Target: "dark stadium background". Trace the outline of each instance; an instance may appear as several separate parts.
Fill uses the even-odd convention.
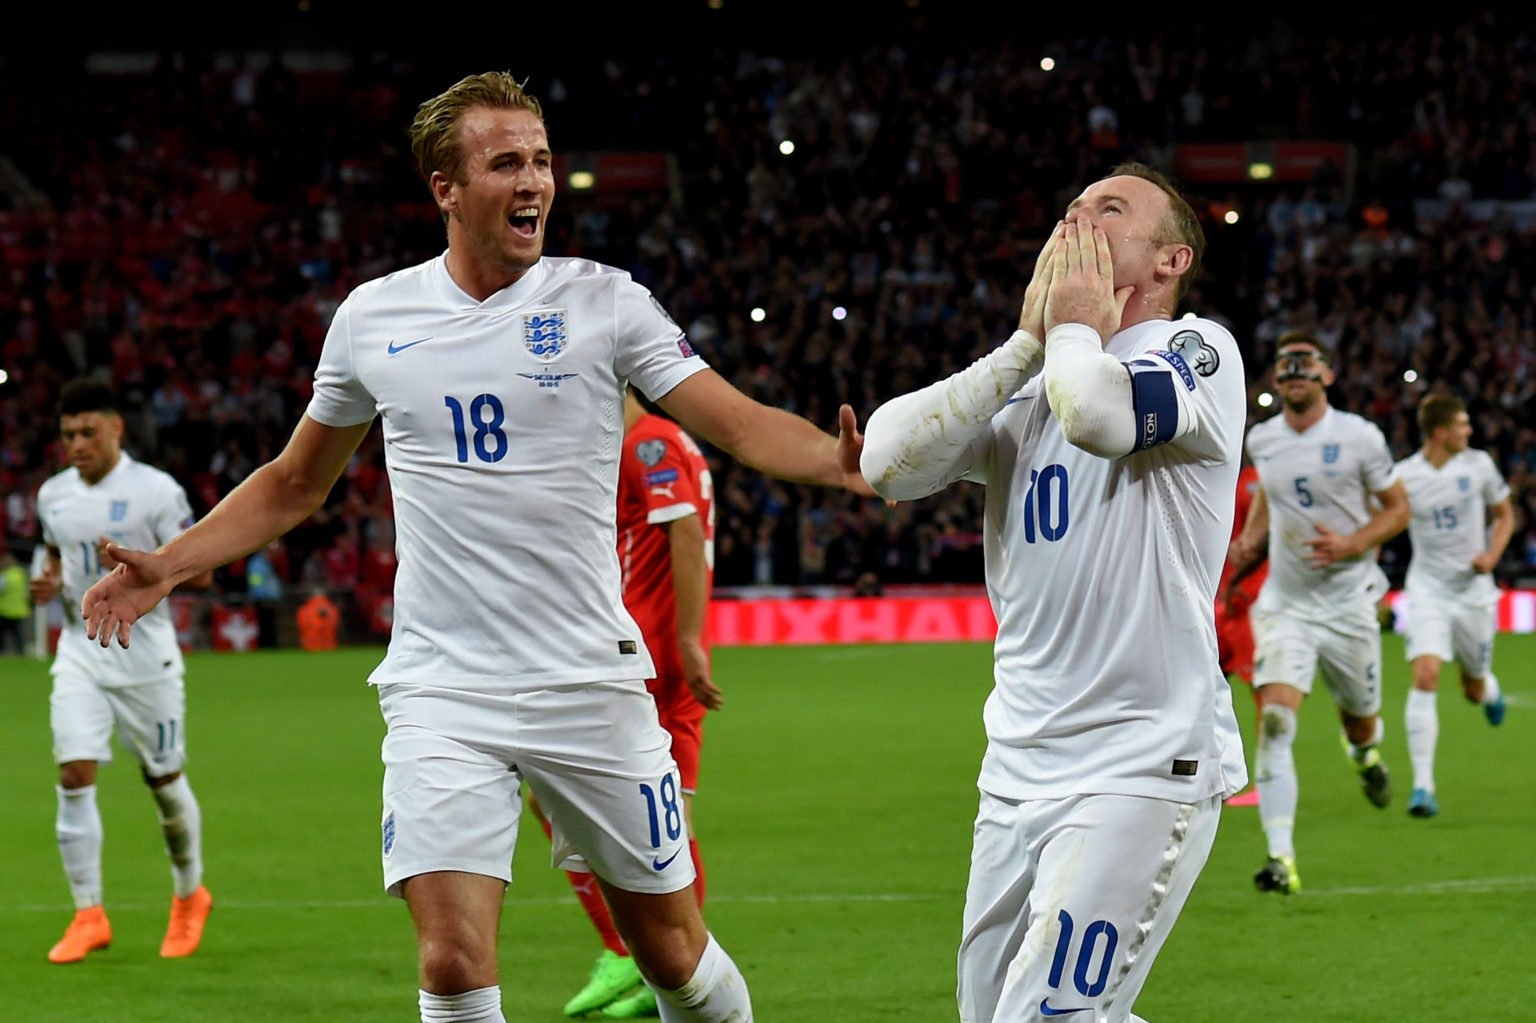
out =
[[[978,3],[865,3],[832,18],[823,4],[476,5],[402,10],[312,1],[301,3],[58,8],[0,46],[0,241],[6,256],[0,291],[0,477],[5,543],[24,561],[33,541],[29,496],[53,469],[51,402],[60,382],[83,370],[110,374],[129,402],[130,448],[174,471],[202,511],[278,448],[302,408],[309,357],[330,307],[358,281],[437,254],[443,238],[403,140],[413,105],[471,70],[513,68],[543,99],[562,171],[599,169],[597,190],[557,197],[549,252],[588,255],[629,269],[658,295],[710,362],[747,391],[828,424],[844,399],[864,416],[883,399],[961,366],[1008,334],[1035,249],[1066,200],[1119,159],[1142,158],[1175,173],[1203,214],[1210,247],[1189,307],[1229,323],[1247,353],[1255,419],[1266,415],[1264,367],[1275,335],[1293,326],[1318,330],[1337,347],[1336,404],[1378,421],[1399,457],[1418,444],[1411,411],[1427,386],[1467,398],[1478,433],[1512,483],[1520,520],[1499,578],[1514,586],[1536,581],[1533,267],[1531,31],[1517,16],[1474,8],[1410,17],[1305,4],[1240,12],[1204,3],[1154,11],[994,10]],[[980,582],[979,490],[966,484],[902,509],[768,481],[713,457],[721,515],[717,584],[867,592],[914,584]],[[376,433],[322,515],[270,552],[290,599],[318,585],[349,596],[349,628],[365,637],[389,578],[391,533]],[[1225,177],[1202,181],[1188,146],[1240,145]],[[219,573],[219,598],[238,605],[247,594],[245,564]],[[163,211],[153,232],[123,215],[124,206]],[[1385,550],[1388,574],[1401,578],[1406,540]],[[1290,181],[1296,151],[1325,159]],[[867,141],[857,137],[860,108],[880,118]],[[633,174],[634,191],[608,191],[615,170]],[[244,103],[234,100],[242,66],[254,75]],[[156,405],[168,382],[186,409]],[[1272,179],[1249,178],[1252,163],[1272,166]],[[988,127],[962,138],[962,117]]]

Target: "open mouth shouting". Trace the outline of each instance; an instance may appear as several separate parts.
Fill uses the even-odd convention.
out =
[[[539,210],[537,206],[525,206],[515,210],[508,216],[508,222],[514,232],[521,237],[531,239],[537,236],[539,232]]]

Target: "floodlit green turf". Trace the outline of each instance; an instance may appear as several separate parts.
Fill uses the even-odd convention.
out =
[[[116,943],[78,966],[52,967],[43,957],[71,914],[55,847],[45,668],[32,662],[1,660],[5,845],[0,896],[0,1019],[8,1023],[415,1021],[414,950],[405,909],[378,889],[379,713],[363,678],[380,654],[364,650],[328,654],[202,655],[189,659],[191,779],[203,804],[209,884],[217,903],[202,950],[188,961],[158,960],[170,884],[153,808],[132,765],[121,758],[101,773],[106,886]],[[696,818],[707,857],[712,926],[750,978],[758,1018],[771,1023],[953,1020],[953,960],[966,871],[990,659],[984,646],[721,649],[716,666],[729,706],[711,719]],[[1419,1020],[1529,1021],[1526,919],[1536,907],[1536,743],[1536,637],[1500,637],[1497,664],[1513,704],[1504,727],[1491,730],[1448,681],[1441,699],[1440,818],[1414,821],[1403,812],[1410,776],[1401,724],[1406,671],[1397,637],[1387,637],[1387,750],[1398,797],[1385,812],[1368,806],[1342,756],[1326,695],[1305,706],[1297,749],[1302,789],[1297,837],[1305,892],[1289,899],[1253,892],[1250,879],[1265,855],[1254,809],[1228,809],[1213,856],[1136,1009],[1154,1023]],[[504,1005],[510,1022],[555,1023],[598,949],[562,878],[548,868],[546,839],[532,826],[524,828],[502,931]],[[1238,715],[1251,733],[1252,700],[1240,690]]]

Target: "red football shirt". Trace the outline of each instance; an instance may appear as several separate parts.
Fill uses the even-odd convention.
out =
[[[660,416],[646,415],[625,435],[617,493],[617,529],[624,604],[641,629],[660,678],[681,677],[682,670],[676,642],[676,604],[666,524],[691,514],[698,514],[705,536],[708,584],[712,582],[715,510],[712,482],[707,463],[695,442],[676,424]]]
[[[1244,465],[1238,478],[1232,539],[1236,539],[1246,522],[1259,482],[1257,471],[1252,465]],[[1237,590],[1243,599],[1234,599],[1235,609],[1245,614],[1247,606],[1255,600],[1267,574],[1267,560],[1237,584]],[[1223,568],[1220,585],[1224,587],[1231,573],[1229,562]]]

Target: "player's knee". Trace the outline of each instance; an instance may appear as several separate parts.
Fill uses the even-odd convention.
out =
[[[496,982],[496,962],[494,949],[479,948],[479,942],[470,940],[467,934],[457,933],[440,936],[424,936],[420,942],[420,968],[424,988],[436,994],[449,995],[489,986]]]
[[[642,973],[656,986],[666,990],[680,989],[691,980],[707,943],[707,934],[700,941],[690,927],[680,927],[648,928],[642,940],[630,942],[630,950]]]
[[[181,770],[162,775],[151,775],[149,766],[141,765],[141,775],[146,785],[152,789],[159,789],[171,784],[181,777]]]
[[[1357,716],[1341,712],[1342,722],[1345,734],[1349,742],[1356,747],[1379,745],[1384,736],[1384,725],[1379,715]]]
[[[1268,743],[1281,743],[1288,744],[1294,739],[1297,725],[1296,711],[1290,707],[1274,703],[1268,703],[1263,706],[1260,720],[1261,738]]]
[[[59,777],[61,787],[65,789],[75,789],[84,788],[94,784],[96,777],[96,764],[92,761],[75,761],[60,765]]]

